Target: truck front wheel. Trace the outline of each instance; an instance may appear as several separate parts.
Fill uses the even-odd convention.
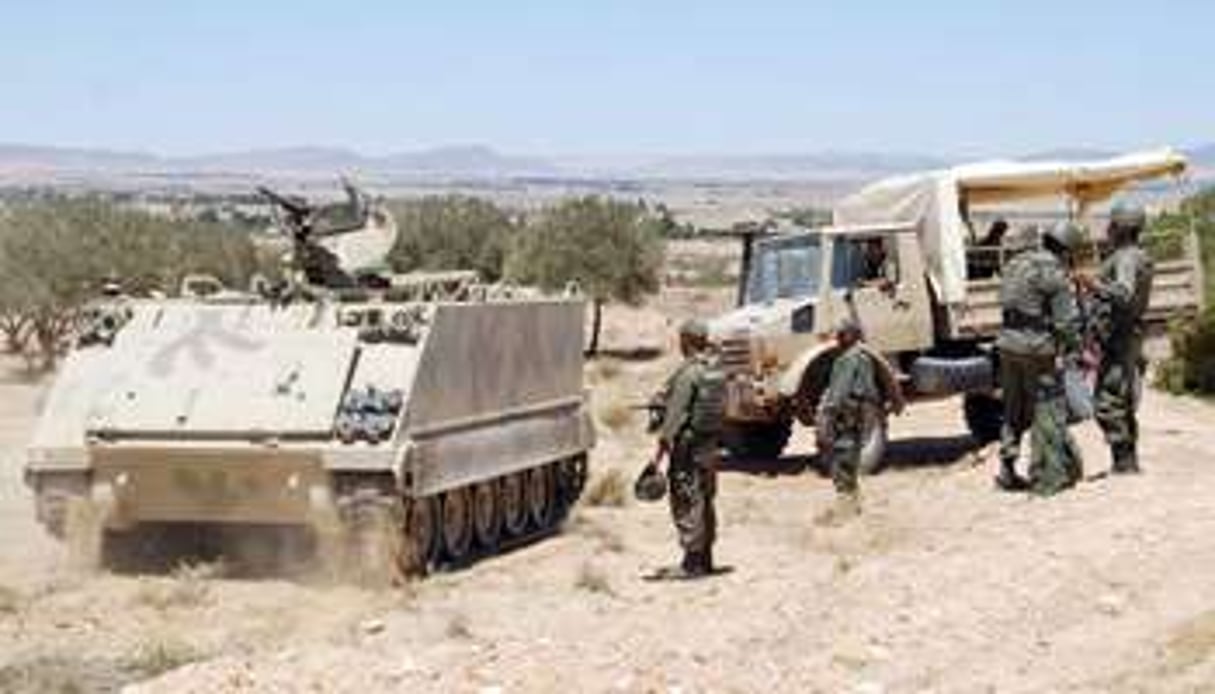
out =
[[[1000,399],[992,395],[981,393],[970,393],[965,395],[963,405],[965,421],[970,432],[975,441],[980,444],[986,444],[999,439],[1003,422],[1003,403]]]
[[[782,418],[771,422],[758,422],[736,423],[728,425],[723,433],[722,442],[732,459],[744,461],[755,460],[773,460],[779,458],[788,443],[792,429],[792,419]]]

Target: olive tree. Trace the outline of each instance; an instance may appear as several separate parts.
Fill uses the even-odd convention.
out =
[[[587,352],[591,355],[597,354],[604,303],[617,300],[631,305],[640,304],[645,296],[658,291],[664,250],[659,221],[637,204],[595,196],[568,199],[545,209],[521,232],[513,245],[507,261],[507,274],[512,280],[539,285],[549,289],[559,289],[575,281],[591,300],[593,311],[592,332]]]
[[[244,284],[262,261],[248,233],[219,223],[178,221],[92,199],[53,199],[14,203],[0,211],[0,325],[10,349],[35,350],[45,366],[51,366],[70,335],[84,305],[111,275],[117,277],[126,291],[140,295],[155,290],[172,292],[186,273],[203,272],[214,274],[232,285]]]
[[[398,239],[389,256],[390,265],[398,271],[467,269],[477,271],[484,280],[493,281],[501,279],[506,251],[515,225],[509,214],[489,200],[463,195],[424,196],[418,199],[394,201],[389,205],[398,226]]]

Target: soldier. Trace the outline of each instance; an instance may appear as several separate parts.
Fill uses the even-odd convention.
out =
[[[1000,471],[996,479],[997,486],[1007,491],[1029,490],[1039,495],[1051,495],[1073,485],[1082,476],[1079,452],[1067,429],[1061,374],[1062,357],[1079,348],[1074,298],[1066,268],[1071,251],[1077,242],[1078,232],[1067,224],[1051,228],[1042,238],[1042,247],[1021,251],[1004,269],[1001,289],[1002,327],[997,344],[1000,351],[1000,377],[1004,403],[1004,422],[1001,434]],[[1016,470],[1022,434],[1032,428],[1030,480],[1020,476]]]
[[[879,386],[872,359],[861,346],[862,332],[857,322],[850,318],[844,318],[837,326],[835,335],[841,351],[833,363],[828,386],[821,399],[817,414],[819,451],[828,456],[833,483],[837,492],[836,506],[821,517],[822,521],[829,522],[860,514],[858,475],[865,407],[884,407],[886,397]]]
[[[661,394],[663,415],[659,431],[659,448],[656,462],[660,462],[664,456],[669,460],[670,508],[684,555],[680,566],[661,575],[667,578],[697,578],[713,573],[712,547],[716,536],[716,515],[714,505],[716,489],[716,465],[724,403],[724,378],[708,346],[708,327],[703,321],[689,320],[680,327],[680,348],[685,360],[670,378]]]
[[[1099,277],[1081,276],[1078,283],[1089,293],[1098,320],[1094,331],[1101,351],[1095,397],[1095,416],[1111,449],[1112,473],[1133,474],[1140,472],[1137,450],[1138,425],[1137,410],[1141,376],[1145,365],[1142,352],[1142,321],[1148,303],[1153,277],[1153,263],[1139,244],[1139,236],[1147,222],[1144,210],[1138,206],[1116,205],[1112,211],[1107,233],[1114,250],[1101,265]]]

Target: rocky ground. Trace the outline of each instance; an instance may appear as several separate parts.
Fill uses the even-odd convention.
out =
[[[595,502],[579,506],[559,536],[401,589],[376,591],[327,584],[306,575],[253,580],[228,578],[222,565],[188,566],[157,576],[80,575],[67,569],[61,549],[33,523],[30,497],[21,482],[22,451],[43,390],[10,368],[0,390],[0,691],[270,692],[421,691],[817,691],[831,692],[1215,691],[1215,407],[1149,392],[1143,407],[1143,477],[1093,479],[1057,499],[1039,500],[993,492],[991,450],[976,450],[964,432],[957,401],[915,406],[894,425],[889,469],[864,481],[865,515],[841,527],[818,526],[813,519],[833,498],[829,482],[817,470],[811,440],[802,432],[780,464],[721,475],[719,559],[733,571],[695,583],[653,583],[642,578],[677,555],[665,507],[616,501],[621,487],[651,449],[639,418],[624,407],[652,390],[672,361],[662,337],[672,322],[691,312],[710,313],[722,297],[688,291],[666,296],[654,309],[613,311],[605,342],[617,352],[588,368],[603,436],[593,460]],[[1094,426],[1077,428],[1090,473],[1103,472],[1108,460]]]

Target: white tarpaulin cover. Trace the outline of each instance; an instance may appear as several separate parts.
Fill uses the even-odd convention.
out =
[[[836,206],[834,221],[841,225],[896,222],[917,224],[929,277],[942,300],[947,303],[961,302],[966,295],[966,240],[970,232],[962,216],[960,201],[969,204],[1010,202],[1046,197],[1069,196],[1082,207],[1108,199],[1123,187],[1133,182],[1183,173],[1187,159],[1170,149],[1131,154],[1106,160],[1081,162],[1030,162],[996,161],[967,164],[948,169],[900,176],[879,181],[846,198]]]

